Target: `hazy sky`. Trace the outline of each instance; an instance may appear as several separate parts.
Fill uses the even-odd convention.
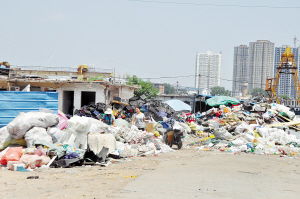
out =
[[[204,52],[208,50],[223,53],[221,76],[226,79],[232,79],[233,47],[240,44],[246,44],[250,41],[265,39],[275,42],[276,46],[293,43],[292,39],[296,35],[300,38],[300,26],[298,21],[300,17],[300,0],[294,0],[199,0],[172,0],[173,4],[142,2],[126,0],[31,0],[0,0],[1,4],[0,20],[1,24],[0,37],[1,42],[0,55],[0,60],[8,61],[14,65],[71,66],[82,64],[92,64],[100,68],[115,68],[117,73],[124,74],[133,74],[143,77],[154,77],[188,75],[194,74],[196,52]],[[190,4],[179,4],[184,3],[208,3],[228,5],[235,4],[261,6],[259,5],[298,7],[293,9],[274,8],[209,6]],[[194,78],[175,78],[161,80],[172,83],[179,81],[179,85],[193,86]],[[222,85],[231,90],[231,82],[221,81]],[[167,2],[171,0],[161,0],[159,2]]]

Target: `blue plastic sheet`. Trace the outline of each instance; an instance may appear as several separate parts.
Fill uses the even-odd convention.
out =
[[[56,114],[58,110],[58,92],[30,92],[8,91],[0,91],[0,127],[6,126],[10,122],[17,116],[22,112],[38,111],[41,109],[47,109],[52,110]]]

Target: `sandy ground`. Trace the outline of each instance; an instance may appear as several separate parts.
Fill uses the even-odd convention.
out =
[[[156,156],[134,158],[129,161],[115,163],[107,167],[98,167],[100,166],[62,169],[52,169],[29,172],[14,172],[4,170],[0,171],[0,199],[39,198],[71,199],[84,198],[92,199],[105,198],[177,198],[239,198],[247,199],[260,198],[269,199],[285,198],[294,199],[299,198],[300,194],[300,159],[298,158],[244,154],[235,155],[227,153],[215,152],[200,152],[193,149],[186,149]],[[39,179],[25,179],[29,176],[39,176]]]

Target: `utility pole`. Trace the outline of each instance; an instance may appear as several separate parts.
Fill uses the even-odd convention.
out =
[[[178,95],[179,82],[177,80],[176,85],[176,92]]]

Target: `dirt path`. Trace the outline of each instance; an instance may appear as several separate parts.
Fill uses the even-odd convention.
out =
[[[23,173],[21,172],[0,171],[0,198],[7,199],[31,198],[29,199],[42,198],[69,199],[86,198],[90,199],[107,198],[181,198],[241,198],[245,199],[262,198],[268,198],[272,199],[281,198],[299,198],[300,192],[300,159],[285,158],[281,158],[277,156],[263,156],[242,154],[236,155],[214,152],[200,152],[192,150],[183,150],[176,152],[149,157],[143,157],[135,158],[130,161],[112,164],[108,167],[87,167],[64,169],[53,169]],[[35,176],[39,176],[39,179],[26,179],[27,176]]]
[[[275,156],[262,156],[246,154],[234,155],[225,153],[207,152],[196,153],[193,151],[182,151],[170,159],[164,159],[156,170],[149,172],[130,183],[119,192],[114,195],[115,198],[133,199],[150,198],[160,199],[168,198],[177,199],[187,198],[216,199],[220,198],[225,199],[248,199],[259,198],[280,199],[284,198],[295,199],[299,198],[300,194],[300,159],[282,158]]]

